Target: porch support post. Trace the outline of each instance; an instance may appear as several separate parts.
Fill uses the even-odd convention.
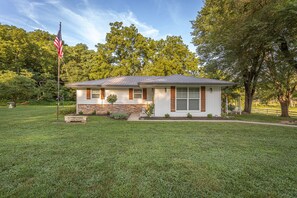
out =
[[[226,94],[226,113],[228,116],[228,99]]]

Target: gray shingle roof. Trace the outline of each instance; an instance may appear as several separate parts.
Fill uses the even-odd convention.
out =
[[[173,75],[171,76],[127,76],[115,77],[97,80],[81,82],[79,82],[67,84],[68,87],[85,87],[89,86],[108,87],[127,87],[131,86],[131,87],[143,85],[157,85],[180,84],[186,84],[209,85],[217,85],[230,86],[235,84],[231,82],[212,79],[202,78],[198,78],[189,76],[179,75]]]
[[[156,84],[198,84],[217,85],[233,85],[234,83],[227,81],[218,80],[214,79],[202,78],[198,78],[190,76],[178,75],[173,75],[171,76],[163,76],[156,79],[148,79],[140,82],[139,84],[143,85]]]

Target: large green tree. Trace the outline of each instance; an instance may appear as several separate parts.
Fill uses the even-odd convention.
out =
[[[128,27],[123,25],[121,22],[110,23],[111,27],[111,31],[106,35],[106,43],[97,45],[98,50],[96,59],[97,65],[91,68],[90,78],[95,79],[104,78],[112,76],[129,75],[160,75],[183,74],[192,74],[197,73],[198,67],[198,60],[194,53],[190,52],[188,48],[179,36],[169,36],[165,39],[157,40],[147,38],[140,34],[134,24]]]
[[[78,44],[74,47],[66,46],[64,49],[66,55],[62,65],[61,75],[61,79],[65,82],[73,82],[86,81],[90,79],[90,73],[91,69],[97,65],[95,57],[96,54],[94,50],[89,50],[87,46],[84,44]]]
[[[167,36],[166,39],[163,39],[155,41],[151,41],[150,49],[151,51],[148,56],[148,62],[145,66],[142,73],[148,75],[165,76],[175,74],[183,74],[187,75],[192,74],[196,74],[198,70],[198,60],[194,53],[190,52],[187,45],[184,44],[180,36]]]
[[[19,100],[25,100],[29,99],[36,94],[35,82],[31,77],[30,79],[31,74],[27,72],[26,71],[21,73],[20,75],[14,72],[5,70],[7,71],[4,71],[0,72],[0,98],[4,99],[11,100],[16,103]]]
[[[294,16],[293,11],[290,6],[296,6],[296,2],[289,0],[280,1],[274,0],[206,0],[205,5],[199,13],[195,21],[192,22],[193,28],[193,42],[197,47],[197,51],[208,71],[217,72],[219,69],[227,77],[243,84],[245,89],[245,106],[244,111],[250,113],[253,99],[260,76],[259,76],[264,66],[264,61],[270,49],[271,44],[277,44],[282,53],[278,54],[284,56],[290,65],[294,65],[294,55],[295,47],[293,47],[294,34],[296,27],[292,22],[296,16]],[[284,23],[283,20],[290,20]],[[285,11],[291,11],[287,14]]]

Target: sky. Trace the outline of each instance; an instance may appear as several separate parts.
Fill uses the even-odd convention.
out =
[[[57,34],[59,26],[59,22],[62,22],[62,33],[63,41],[72,46],[81,43],[87,44],[90,49],[95,49],[96,43],[105,43],[105,36],[110,30],[109,22],[122,21],[126,27],[133,24],[138,28],[140,33],[147,37],[158,39],[166,38],[166,36],[182,36],[184,43],[188,45],[190,50],[194,52],[195,48],[191,43],[191,25],[190,21],[195,19],[203,4],[203,0],[38,0],[0,0],[0,23],[3,24],[13,25],[28,31],[39,29],[46,31],[52,34]]]

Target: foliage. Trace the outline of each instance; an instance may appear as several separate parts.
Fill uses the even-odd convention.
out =
[[[187,113],[187,118],[192,118],[192,114],[191,113]]]
[[[52,101],[56,101],[57,95],[57,81],[55,80],[47,80],[45,83],[38,87],[38,98],[39,100]]]
[[[96,110],[95,110],[90,114],[95,115],[96,115]]]
[[[107,102],[113,105],[117,100],[117,95],[113,94],[110,94],[107,98]]]
[[[5,99],[11,100],[15,102],[18,100],[26,100],[32,97],[35,93],[35,81],[32,79],[23,75],[19,75],[14,72],[8,71],[4,71],[0,73],[0,98]]]
[[[297,19],[297,15],[293,13],[297,6],[296,2],[289,0],[278,1],[272,0],[239,1],[221,0],[206,0],[204,6],[197,16],[196,20],[192,22],[193,30],[193,42],[197,47],[197,53],[200,55],[202,63],[207,67],[206,71],[214,73],[227,79],[232,79],[237,81],[244,85],[245,89],[245,107],[244,111],[251,113],[252,102],[258,83],[261,78],[260,74],[265,66],[267,54],[272,48],[281,52],[273,54],[278,57],[278,59],[282,58],[290,65],[297,68],[297,61],[292,57],[296,57],[296,44],[297,26],[295,22]]]
[[[145,110],[146,115],[149,117],[152,117],[150,116],[154,113],[154,109],[155,105],[152,103],[150,104],[148,104]]]
[[[132,197],[209,197],[295,197],[296,193],[297,136],[296,128],[258,125],[251,125],[239,123],[218,123],[214,124],[199,122],[121,122],[101,116],[93,116],[88,119],[88,123],[81,125],[68,125],[63,123],[55,124],[55,107],[41,106],[37,108],[29,105],[10,110],[0,106],[0,165],[1,169],[0,186],[0,197],[31,197],[35,195],[39,197],[95,197],[121,197],[125,196]]]
[[[165,39],[155,40],[143,36],[134,25],[128,26],[130,27],[124,26],[122,22],[110,23],[111,30],[106,36],[106,43],[97,45],[98,56],[95,58],[97,63],[97,64],[92,67],[90,74],[90,79],[96,79],[114,76],[129,75],[156,75],[161,76],[175,74],[192,74],[197,72],[198,68],[198,60],[194,53],[190,52],[187,46],[182,41],[181,37],[173,36],[169,36]]]
[[[109,116],[112,118],[118,120],[127,120],[129,116],[129,115],[125,113],[113,113]]]
[[[83,111],[79,111],[78,115],[79,113],[79,115],[83,115]]]
[[[169,36],[165,39],[155,40],[143,36],[134,25],[124,26],[122,22],[115,22],[110,24],[110,31],[106,36],[106,40],[105,44],[97,44],[97,51],[89,50],[86,45],[81,43],[74,46],[69,46],[65,43],[63,44],[64,56],[61,62],[61,94],[65,100],[74,99],[74,91],[64,87],[65,83],[76,82],[122,75],[159,75],[182,74],[196,74],[198,69],[198,59],[188,48],[183,42],[181,37],[175,36]],[[8,70],[16,74],[25,76],[24,71],[32,76],[27,76],[35,81],[35,88],[37,88],[37,93],[30,99],[53,101],[57,99],[57,56],[53,41],[56,36],[41,30],[36,30],[32,32],[27,32],[23,29],[12,26],[0,24],[0,72]]]
[[[212,118],[214,116],[211,114],[212,113],[208,114],[207,115],[208,118]]]
[[[59,114],[64,115],[72,114],[76,114],[76,106],[67,107],[69,106],[60,108]]]
[[[235,110],[236,107],[232,104],[229,103],[228,106],[228,111],[232,111]]]
[[[170,114],[165,114],[164,117],[166,118],[170,118]]]
[[[76,44],[78,45],[72,47],[68,46],[65,47],[65,53],[68,55],[65,58],[61,73],[61,79],[66,82],[77,82],[86,81],[90,79],[90,73],[91,69],[97,65],[96,63],[95,56],[96,54],[94,50],[89,50],[87,46],[84,44]]]

